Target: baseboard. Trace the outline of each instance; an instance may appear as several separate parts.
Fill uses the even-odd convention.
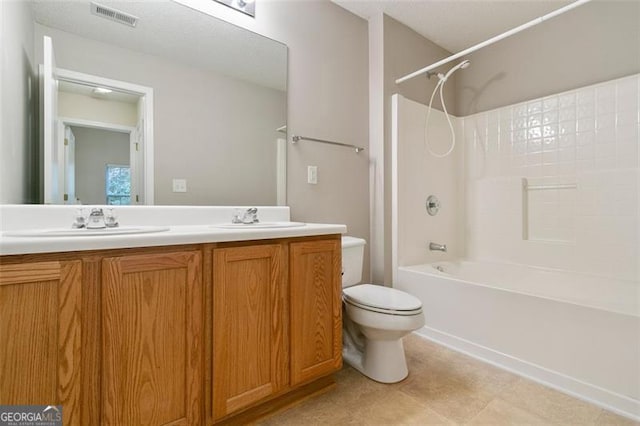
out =
[[[441,331],[426,326],[413,333],[431,341],[495,366],[590,403],[636,421],[640,421],[640,401],[579,380],[569,376],[492,349]]]

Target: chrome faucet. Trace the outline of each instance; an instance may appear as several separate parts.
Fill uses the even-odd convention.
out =
[[[246,209],[242,214],[240,210],[235,212],[232,219],[232,223],[241,224],[239,223],[246,224],[251,224],[259,222],[258,216],[258,209],[254,207]]]
[[[430,242],[429,245],[429,250],[434,251],[448,252],[447,251],[447,249],[446,244],[440,244],[432,242]]]
[[[106,215],[102,208],[92,208],[85,226],[88,229],[95,229],[114,228],[119,226],[117,219],[117,217],[112,208],[108,208]],[[80,228],[83,226],[76,226],[74,223],[74,227]],[[76,222],[78,222],[78,218],[76,218]]]
[[[86,229],[99,229],[106,228],[104,213],[101,208],[93,208],[90,213],[88,221],[86,225]]]

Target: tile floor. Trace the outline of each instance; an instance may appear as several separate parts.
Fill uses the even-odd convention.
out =
[[[347,365],[336,376],[337,386],[332,390],[264,420],[260,424],[267,426],[276,425],[441,425],[445,424],[498,425],[640,425],[634,422],[579,400],[433,343],[415,335],[408,335],[404,342],[410,373],[408,378],[398,384],[386,385],[369,380]]]

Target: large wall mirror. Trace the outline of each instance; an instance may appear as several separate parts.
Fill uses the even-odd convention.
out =
[[[273,205],[286,203],[286,131],[287,47],[280,43],[183,6],[170,0],[138,1],[81,0],[57,1],[32,0],[28,2],[33,23],[34,56],[40,77],[40,129],[44,143],[41,193],[45,203],[195,205]]]

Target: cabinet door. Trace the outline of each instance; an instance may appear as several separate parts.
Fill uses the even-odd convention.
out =
[[[296,385],[326,375],[341,368],[342,363],[341,280],[341,250],[340,239],[291,243],[290,250],[291,359],[291,384]]]
[[[79,405],[81,330],[80,322],[81,290],[81,261],[59,262],[54,261],[0,266],[0,405],[63,405],[63,420],[65,425],[80,424],[80,409]]]
[[[286,278],[282,245],[259,245],[216,249],[213,253],[213,398],[213,418],[217,419],[249,406],[283,389],[288,381],[288,343],[286,337],[288,312],[286,302]]]
[[[102,378],[101,412],[104,424],[121,425],[194,425],[202,423],[202,378],[203,321],[201,256],[198,251],[179,252],[106,258],[102,262],[101,313],[102,317]]]

